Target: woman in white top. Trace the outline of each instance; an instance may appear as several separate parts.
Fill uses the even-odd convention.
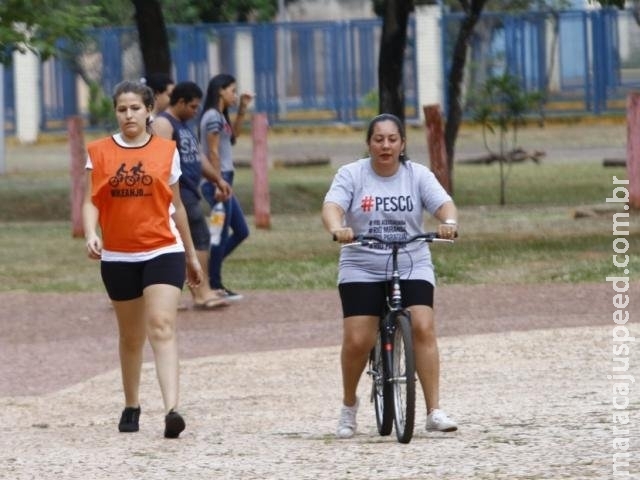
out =
[[[453,238],[457,231],[457,210],[451,198],[426,166],[408,161],[405,156],[406,136],[402,123],[395,115],[383,114],[376,117],[370,122],[366,139],[370,156],[339,168],[325,199],[322,211],[322,219],[326,229],[341,243],[349,243],[358,235],[375,235],[389,240],[406,238],[423,232],[423,212],[427,211],[440,221],[438,231],[441,237]],[[379,316],[382,311],[388,275],[387,270],[389,251],[356,246],[352,248],[343,248],[340,256],[338,285],[343,308],[344,326],[341,360],[343,383],[343,404],[337,432],[339,438],[349,438],[355,434],[358,402],[356,395],[357,386],[376,338]],[[427,406],[427,430],[454,431],[458,426],[439,407],[439,358],[433,314],[433,295],[435,280],[429,249],[422,243],[405,248],[399,258],[403,305],[411,311],[416,368]]]

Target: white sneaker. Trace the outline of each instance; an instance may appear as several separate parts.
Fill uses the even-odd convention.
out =
[[[353,406],[342,406],[338,425],[336,435],[339,438],[350,438],[354,436],[357,428],[356,416],[359,404],[359,400],[357,397],[356,402]]]
[[[230,302],[233,302],[241,300],[244,298],[241,294],[234,292],[224,287],[221,288],[217,290],[219,296],[223,299]]]
[[[457,426],[456,422],[450,419],[445,412],[439,409],[434,409],[427,417],[426,426],[426,430],[429,431],[452,432],[457,430]]]

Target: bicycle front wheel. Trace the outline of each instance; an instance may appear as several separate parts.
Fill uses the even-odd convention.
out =
[[[376,344],[370,354],[369,363],[369,373],[372,379],[372,383],[371,400],[374,404],[375,408],[377,428],[380,436],[386,436],[391,433],[393,425],[393,401],[391,385],[386,379],[383,361],[381,339],[379,332],[378,334]]]
[[[399,313],[396,318],[396,330],[394,335],[392,375],[390,381],[394,403],[394,422],[398,441],[402,443],[409,443],[413,434],[415,415],[415,390],[416,386],[415,375],[415,361],[412,338],[412,330],[409,316],[405,313]]]

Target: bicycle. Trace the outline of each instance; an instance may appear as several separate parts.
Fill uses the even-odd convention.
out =
[[[453,243],[453,240],[439,238],[437,233],[431,232],[413,236],[403,240],[394,240],[388,241],[376,236],[366,235],[358,236],[350,245],[359,245],[366,246],[385,245],[391,249],[392,268],[390,281],[392,294],[387,296],[385,312],[381,313],[376,344],[370,353],[368,374],[372,379],[371,401],[375,404],[376,421],[378,432],[382,436],[390,435],[394,425],[397,439],[401,443],[410,443],[413,434],[415,415],[415,392],[416,376],[410,312],[402,307],[402,301],[398,260],[398,252],[408,244],[416,241]]]
[[[151,176],[143,173],[132,173],[131,175],[127,175],[124,180],[127,186],[131,187],[139,183],[143,185],[147,186],[151,184],[153,180]]]

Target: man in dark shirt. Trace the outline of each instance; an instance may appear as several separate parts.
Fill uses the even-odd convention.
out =
[[[170,103],[167,109],[157,115],[152,124],[153,132],[157,135],[175,140],[179,152],[182,174],[179,181],[181,198],[187,212],[191,234],[203,271],[208,271],[210,242],[209,226],[201,204],[200,184],[203,177],[215,183],[219,187],[221,200],[225,200],[231,193],[231,187],[216,171],[205,156],[201,154],[198,140],[188,123],[192,119],[196,116],[203,94],[198,85],[193,82],[186,81],[176,84],[171,94]],[[192,289],[193,307],[199,309],[212,309],[228,304],[209,284],[208,278],[204,278],[199,287]]]

